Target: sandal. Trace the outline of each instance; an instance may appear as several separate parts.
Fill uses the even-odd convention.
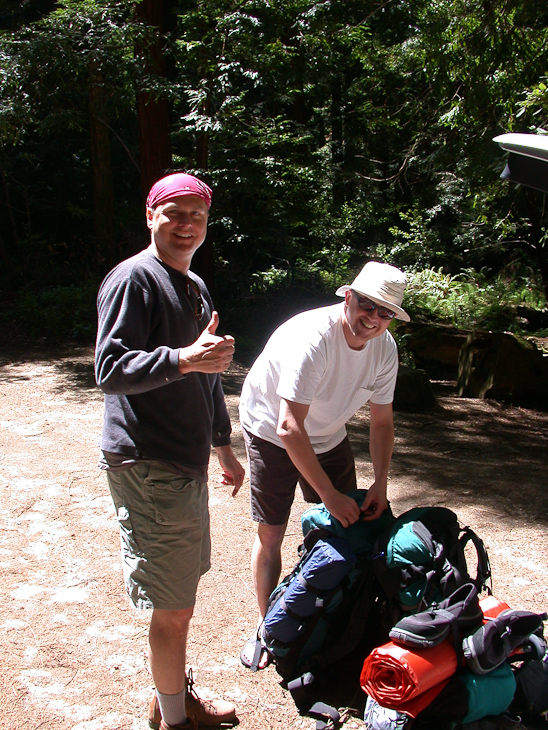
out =
[[[240,653],[240,659],[243,665],[249,668],[254,672],[265,668],[270,664],[272,657],[264,647],[261,642],[257,634],[253,637],[250,637],[246,642]]]

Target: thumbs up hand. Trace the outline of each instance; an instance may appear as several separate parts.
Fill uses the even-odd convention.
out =
[[[220,336],[215,335],[219,322],[218,312],[213,310],[211,319],[196,341],[191,346],[180,348],[179,353],[179,371],[184,374],[191,372],[216,373],[225,371],[229,366],[233,357],[235,346],[234,338],[230,335]]]

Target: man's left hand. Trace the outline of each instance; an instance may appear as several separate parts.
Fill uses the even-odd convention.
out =
[[[386,487],[379,485],[375,482],[370,487],[361,508],[362,515],[361,519],[365,521],[371,521],[379,518],[384,511],[388,508],[388,502],[386,492]]]
[[[217,456],[223,473],[221,479],[221,483],[225,485],[232,485],[234,488],[232,492],[233,498],[237,494],[244,481],[245,474],[245,470],[234,455],[231,446],[224,446],[222,447],[216,447]]]

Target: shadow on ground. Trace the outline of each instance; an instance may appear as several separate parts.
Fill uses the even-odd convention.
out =
[[[537,523],[548,524],[548,492],[545,488],[545,467],[548,450],[548,412],[506,405],[493,401],[459,398],[454,384],[446,381],[434,385],[439,407],[425,414],[395,412],[396,441],[391,471],[392,479],[402,475],[413,480],[415,485],[414,499],[420,494],[425,504],[442,502],[448,490],[463,504],[483,503],[508,515]],[[64,376],[60,394],[77,399],[97,392],[93,369],[93,347],[69,343],[63,347],[49,348],[14,346],[3,347],[0,356],[0,366],[29,364],[28,373],[11,373],[9,367],[3,367],[0,382],[16,380],[31,383],[34,376],[32,366],[46,364]],[[366,406],[349,423],[348,432],[357,459],[369,460],[369,425],[368,414]],[[226,395],[239,395],[247,369],[235,361],[222,377]]]

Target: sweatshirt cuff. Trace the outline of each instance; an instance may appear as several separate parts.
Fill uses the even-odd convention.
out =
[[[175,349],[170,351],[169,356],[169,380],[179,380],[187,378],[187,374],[182,374],[179,369],[179,349]]]

